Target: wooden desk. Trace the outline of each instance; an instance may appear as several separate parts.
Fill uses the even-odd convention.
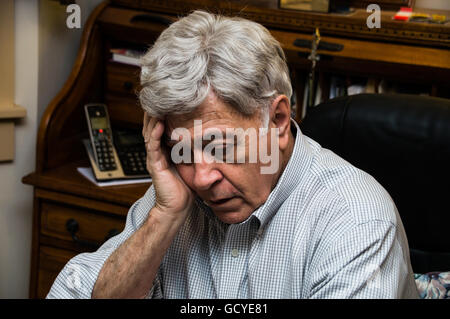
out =
[[[32,261],[30,298],[45,298],[51,286],[57,275],[70,258],[81,252],[91,251],[104,242],[111,232],[116,233],[122,231],[129,208],[138,198],[142,197],[150,185],[149,183],[143,184],[103,187],[97,187],[78,173],[76,168],[82,166],[87,167],[88,161],[75,161],[47,171],[42,174],[32,173],[23,178],[24,183],[34,185],[34,204]],[[65,226],[69,220],[75,220],[79,226],[77,237],[84,242],[92,243],[94,245],[88,245],[74,241]]]
[[[80,139],[88,137],[83,105],[93,102],[107,103],[113,127],[128,127],[140,129],[143,115],[136,94],[139,89],[139,68],[110,61],[110,49],[120,47],[147,48],[167,26],[154,16],[162,17],[171,21],[195,8],[204,8],[229,14],[239,14],[265,24],[280,42],[287,56],[298,101],[302,100],[304,77],[308,72],[311,63],[304,57],[308,50],[292,46],[296,38],[311,39],[314,28],[319,26],[324,40],[345,45],[341,52],[320,52],[322,58],[318,65],[318,72],[324,77],[329,74],[359,75],[390,79],[429,86],[433,95],[450,98],[450,52],[450,27],[446,25],[401,24],[386,19],[381,31],[368,30],[365,26],[365,15],[361,10],[351,15],[323,14],[279,10],[273,1],[263,1],[267,6],[255,6],[255,0],[245,7],[245,2],[206,0],[172,1],[145,0],[117,0],[103,2],[94,11],[86,23],[78,55],[72,71],[65,85],[48,106],[42,118],[37,137],[36,171],[23,178],[23,182],[34,186],[33,232],[30,297],[44,298],[56,276],[69,259],[80,252],[90,251],[103,242],[112,230],[119,231],[123,228],[127,212],[132,204],[145,193],[149,185],[143,184],[100,188],[90,183],[76,171],[76,167],[88,165],[87,155]],[[92,244],[87,246],[74,241],[66,226],[67,220],[75,220],[79,227],[77,235],[80,240]]]

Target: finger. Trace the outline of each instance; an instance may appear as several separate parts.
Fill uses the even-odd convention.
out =
[[[144,112],[143,123],[143,125],[142,134],[146,143],[148,142],[148,138],[147,133],[149,122],[151,118],[147,112]]]
[[[152,117],[148,114],[144,114],[143,127],[143,135],[146,143],[149,141],[151,132],[156,124],[159,120],[158,118],[154,117]]]
[[[150,134],[149,137],[148,150],[151,152],[157,152],[162,154],[162,139],[164,131],[164,126],[163,122],[159,120],[155,120],[153,125],[152,121],[150,122],[149,127]]]
[[[143,134],[146,145],[147,144],[149,143],[151,135],[151,133],[155,125],[158,120],[157,118],[148,116],[147,122],[146,123],[144,128],[143,126]]]
[[[150,133],[149,141],[147,145],[147,154],[150,166],[154,169],[161,170],[169,168],[169,164],[162,149],[162,141],[161,141],[164,131],[164,124],[161,120],[152,118],[149,123],[148,130]]]

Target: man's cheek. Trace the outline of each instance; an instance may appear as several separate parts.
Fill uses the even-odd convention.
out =
[[[175,167],[179,175],[186,185],[190,187],[192,190],[193,185],[194,171],[193,165],[179,164],[175,164]]]

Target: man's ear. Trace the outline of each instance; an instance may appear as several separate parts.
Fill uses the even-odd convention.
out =
[[[279,142],[280,149],[283,150],[288,146],[291,122],[290,121],[291,114],[290,105],[289,99],[284,95],[280,95],[273,101],[270,107],[270,119],[269,128],[271,127],[278,128]]]

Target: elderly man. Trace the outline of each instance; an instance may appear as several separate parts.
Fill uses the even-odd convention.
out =
[[[130,209],[123,232],[108,241],[94,253],[86,253],[74,257],[59,274],[49,294],[49,298],[342,298],[417,298],[417,293],[410,264],[407,239],[394,203],[385,190],[370,176],[302,134],[296,123],[290,119],[290,98],[292,91],[284,54],[279,44],[262,25],[240,18],[229,18],[197,11],[174,23],[164,31],[143,59],[140,99],[145,112],[143,132],[147,145],[147,167],[153,179],[153,185]],[[245,134],[227,134],[239,130]]]

